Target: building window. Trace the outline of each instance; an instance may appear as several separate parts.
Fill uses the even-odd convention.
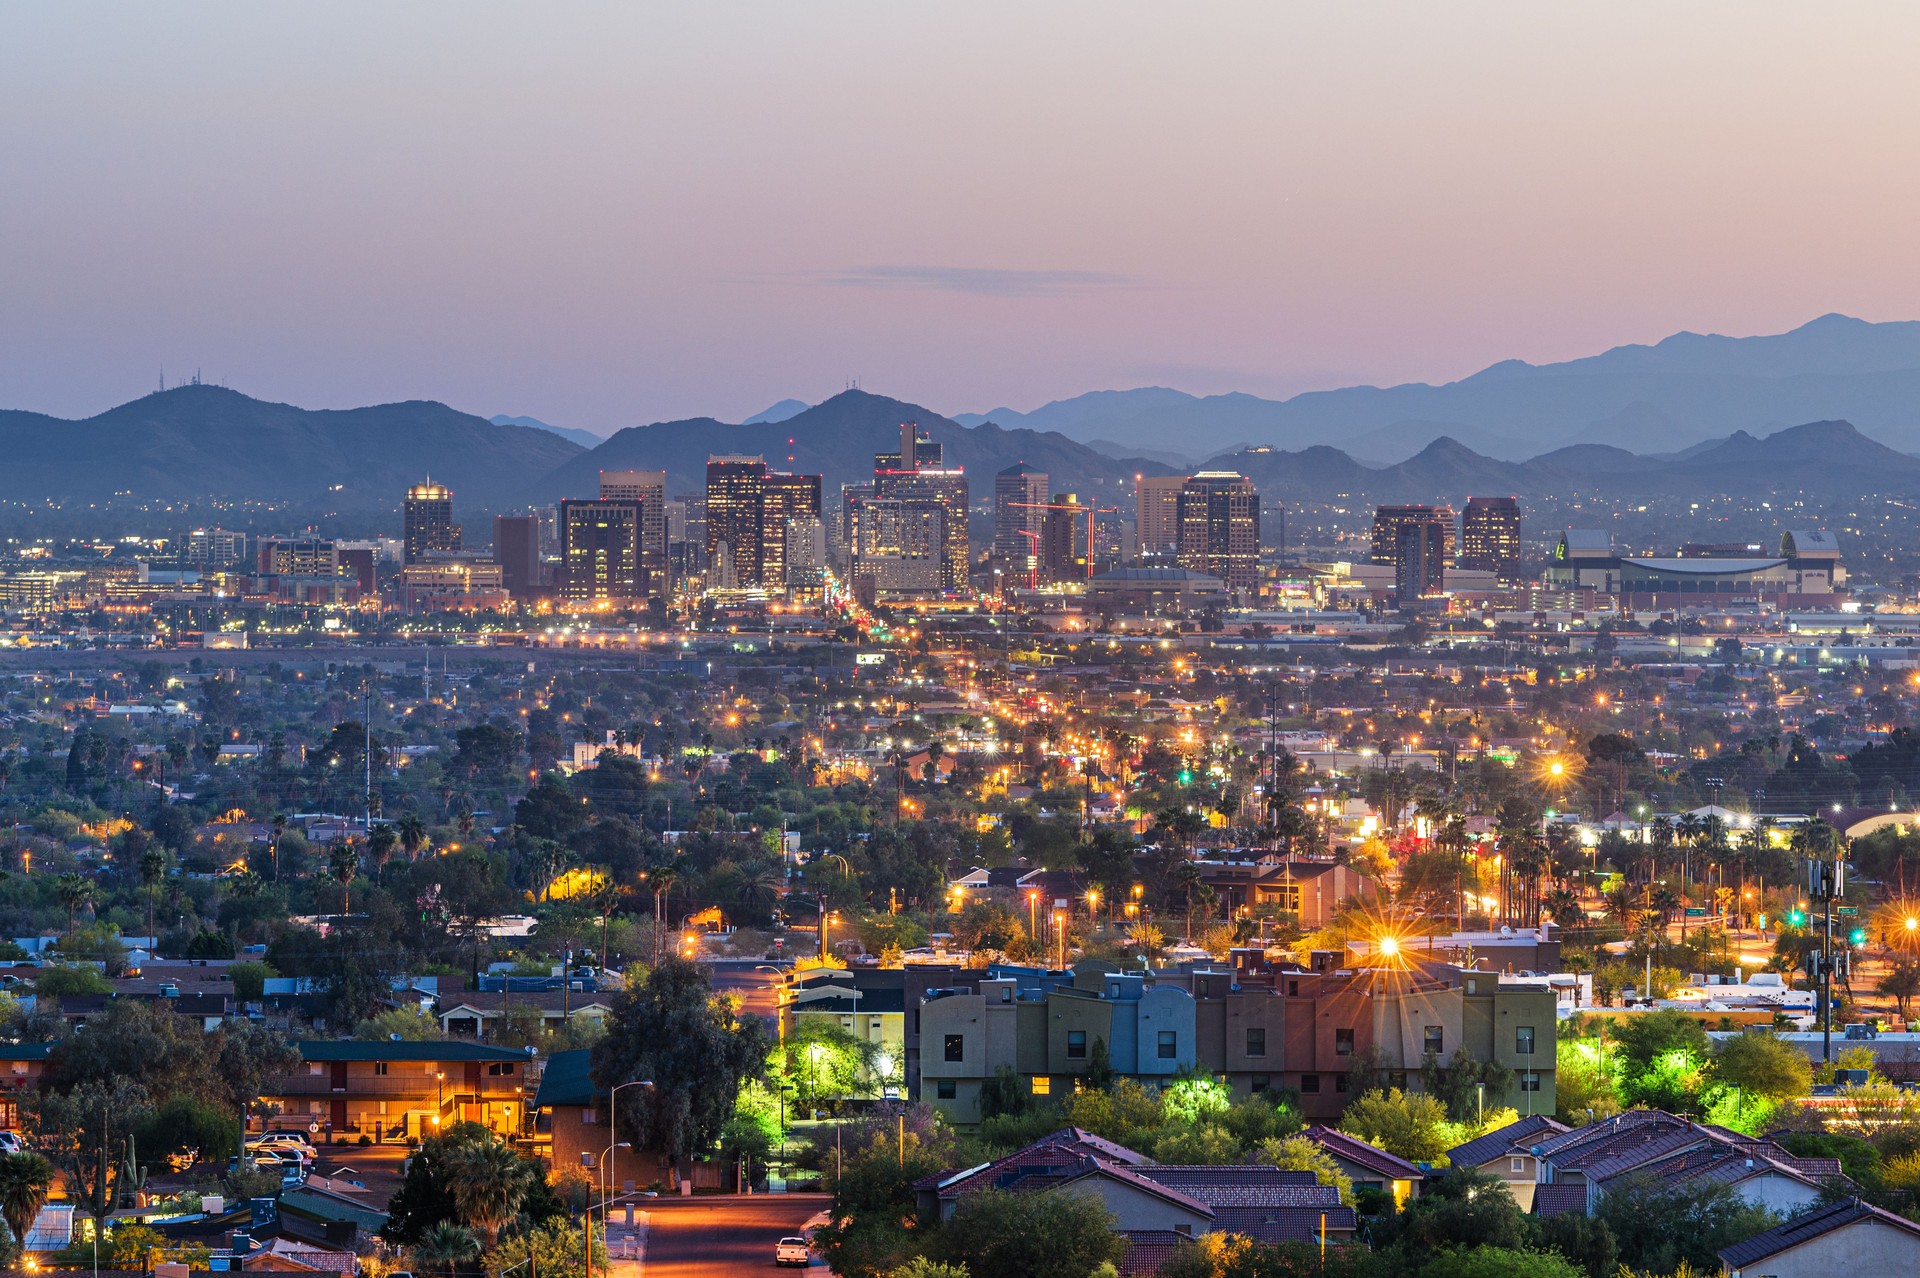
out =
[[[377,1076],[386,1076],[388,1073],[388,1062],[382,1061],[376,1061],[374,1064],[374,1074]]]
[[[1424,1026],[1424,1032],[1423,1053],[1437,1057],[1443,1055],[1443,1027],[1434,1025]]]
[[[1266,1044],[1266,1033],[1264,1027],[1247,1028],[1246,1035],[1246,1050],[1245,1054],[1249,1057],[1264,1057]]]
[[[1344,1094],[1349,1091],[1350,1080],[1348,1074],[1340,1074],[1335,1076],[1335,1092]]]
[[[1531,1026],[1521,1026],[1516,1028],[1516,1053],[1523,1056],[1530,1056],[1534,1054],[1535,1048],[1535,1028]]]
[[[1408,1074],[1404,1071],[1395,1071],[1389,1074],[1389,1085],[1404,1091],[1408,1089]]]
[[[1521,1091],[1526,1092],[1540,1092],[1540,1076],[1536,1073],[1528,1073],[1521,1076]]]
[[[1289,997],[1297,997],[1299,994],[1299,984],[1298,980],[1289,980],[1287,992]]]
[[[946,1034],[944,1038],[944,1061],[952,1063],[958,1063],[964,1061],[964,1036],[960,1034]]]
[[[1524,1157],[1512,1157],[1510,1160],[1510,1172],[1518,1174],[1526,1172],[1526,1161]]]
[[[1081,1030],[1071,1030],[1067,1032],[1066,1047],[1066,1056],[1070,1059],[1085,1059],[1087,1055],[1087,1045],[1086,1032]]]
[[[1335,1028],[1335,1054],[1342,1056],[1352,1056],[1355,1052],[1355,1031],[1350,1028]]]
[[[1050,1096],[1050,1078],[1046,1076],[1034,1076],[1031,1080],[1031,1094],[1035,1096]]]
[[[324,1072],[324,1064],[320,1062],[308,1062],[308,1072],[310,1076],[321,1076]]]
[[[594,1126],[598,1124],[597,1111],[590,1107],[581,1109],[579,1121],[582,1126]]]
[[[1177,1035],[1175,1031],[1167,1030],[1158,1031],[1157,1046],[1157,1054],[1159,1059],[1175,1059],[1177,1055]]]
[[[1303,1094],[1317,1094],[1320,1090],[1320,1079],[1318,1074],[1303,1074],[1300,1079],[1299,1091]]]
[[[1270,1089],[1271,1083],[1270,1077],[1265,1075],[1256,1075],[1251,1078],[1250,1090],[1255,1094],[1263,1093]]]
[[[936,1080],[936,1098],[942,1100],[952,1100],[957,1098],[957,1084],[955,1080]]]

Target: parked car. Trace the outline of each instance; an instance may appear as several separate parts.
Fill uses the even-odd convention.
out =
[[[25,1143],[20,1133],[13,1131],[0,1131],[0,1153],[10,1154],[24,1152],[26,1148]]]
[[[271,1132],[245,1140],[247,1150],[291,1150],[310,1160],[317,1156],[314,1148],[301,1134],[290,1132]]]
[[[811,1249],[807,1238],[798,1236],[782,1237],[776,1245],[775,1262],[776,1266],[792,1266],[807,1267],[811,1262]]]

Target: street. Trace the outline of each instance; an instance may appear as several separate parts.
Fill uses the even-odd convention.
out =
[[[780,1237],[796,1233],[809,1218],[826,1208],[830,1200],[823,1194],[696,1198],[689,1200],[662,1199],[647,1205],[650,1221],[644,1271],[645,1278],[709,1278],[755,1271],[776,1272],[773,1262],[775,1244]]]

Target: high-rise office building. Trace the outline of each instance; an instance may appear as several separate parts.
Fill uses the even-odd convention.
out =
[[[182,557],[187,563],[209,569],[225,568],[244,563],[247,556],[248,537],[246,533],[215,528],[193,530],[186,536]]]
[[[712,457],[707,464],[706,543],[710,564],[721,545],[726,545],[731,574],[741,588],[757,587],[777,591],[784,588],[786,577],[786,532],[788,520],[821,516],[821,476],[772,471],[761,457]]]
[[[874,495],[910,503],[932,503],[944,513],[941,525],[943,567],[941,589],[960,592],[968,586],[970,563],[968,532],[969,494],[963,467],[945,467],[942,446],[911,422],[900,426],[900,445],[896,452],[875,454]]]
[[[1445,524],[1440,518],[1403,520],[1397,524],[1394,566],[1396,595],[1401,606],[1405,607],[1419,598],[1440,593],[1444,588],[1444,577],[1447,560],[1445,550]]]
[[[497,515],[494,520],[493,559],[500,566],[503,586],[516,601],[537,598],[542,592],[542,580],[540,548],[540,520],[534,515]]]
[[[1399,528],[1403,524],[1437,522],[1442,526],[1443,556],[1446,562],[1453,562],[1456,517],[1451,505],[1406,504],[1377,506],[1370,541],[1370,562],[1382,565],[1398,565]]]
[[[1187,482],[1184,476],[1137,477],[1136,484],[1136,533],[1137,553],[1143,556],[1167,556],[1177,552],[1180,541],[1178,502],[1180,492]]]
[[[1232,471],[1202,471],[1187,479],[1179,491],[1176,504],[1178,520],[1178,561],[1181,567],[1219,578],[1235,593],[1251,594],[1258,591],[1260,582],[1260,511],[1258,495],[1249,479]]]
[[[643,600],[650,594],[640,546],[643,503],[621,499],[571,499],[560,502],[558,520],[561,539],[561,560],[558,587],[559,598],[570,603],[630,603]]]
[[[920,500],[865,495],[854,501],[849,515],[851,574],[856,591],[872,597],[925,597],[940,594],[946,576],[945,513],[937,503]]]
[[[1049,475],[1021,461],[998,472],[995,477],[993,560],[1003,569],[1024,581],[1036,568],[1036,552],[1048,497]]]
[[[1460,568],[1492,572],[1501,580],[1512,581],[1518,578],[1521,561],[1521,517],[1517,498],[1509,497],[1469,497],[1462,515],[1459,561]]]
[[[615,471],[601,470],[599,497],[604,500],[632,500],[642,503],[641,538],[642,566],[646,573],[649,589],[664,598],[669,594],[670,581],[665,487],[666,471],[621,470]]]
[[[457,552],[462,548],[461,527],[453,522],[451,489],[429,481],[409,487],[403,503],[403,563],[413,564],[431,552]]]
[[[1095,551],[1092,543],[1094,511],[1073,493],[1054,496],[1043,512],[1039,539],[1038,572],[1041,580],[1051,584],[1086,580],[1093,575]]]

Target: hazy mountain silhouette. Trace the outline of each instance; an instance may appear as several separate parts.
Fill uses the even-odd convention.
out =
[[[1641,452],[1674,452],[1737,430],[1770,431],[1814,420],[1846,420],[1897,449],[1920,452],[1920,322],[1875,323],[1829,314],[1784,334],[1739,338],[1681,332],[1655,344],[1620,346],[1594,356],[1544,366],[1509,360],[1447,385],[1363,386],[1302,394],[1280,402],[1243,394],[1195,397],[1162,388],[1097,392],[1051,403],[1026,414],[995,409],[991,419],[1134,448],[1163,447],[1170,438],[1212,452],[1245,442],[1295,450],[1323,442],[1377,456],[1405,455],[1445,434],[1460,438],[1491,456],[1515,462],[1553,445],[1605,443]]]
[[[804,402],[796,399],[788,398],[779,401],[758,413],[746,418],[743,424],[776,424],[787,420],[807,410],[810,406]]]
[[[125,493],[139,499],[222,497],[294,502],[323,501],[340,510],[396,507],[406,486],[428,476],[451,486],[462,505],[481,505],[502,499],[524,485],[527,473],[545,473],[582,449],[546,431],[493,423],[434,402],[413,401],[338,411],[318,411],[261,401],[223,387],[192,385],[161,391],[80,421],[15,410],[0,411],[0,495],[18,500],[96,498]]]
[[[605,441],[605,436],[575,428],[556,426],[533,417],[498,414],[489,418],[492,424],[500,426],[520,426],[549,432],[586,448],[592,448]]]

